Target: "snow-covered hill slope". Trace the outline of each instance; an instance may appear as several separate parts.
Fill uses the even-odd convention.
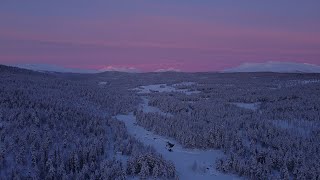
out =
[[[237,67],[224,70],[223,72],[270,72],[289,73],[320,73],[320,66],[304,63],[281,62],[276,62],[270,61],[269,62],[261,63],[245,63]]]

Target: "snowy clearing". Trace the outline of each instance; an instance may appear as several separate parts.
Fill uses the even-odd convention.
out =
[[[108,82],[99,82],[99,85],[104,85],[108,84]]]
[[[171,86],[191,86],[197,84],[194,82],[182,82],[180,83],[174,84]]]
[[[254,111],[258,109],[259,109],[260,103],[230,103],[232,104],[237,106],[237,107],[246,109],[250,110],[254,110]]]
[[[223,174],[215,170],[215,160],[223,155],[222,151],[216,150],[204,150],[188,149],[184,148],[175,141],[171,139],[162,137],[144,129],[143,127],[137,125],[135,116],[131,113],[127,115],[117,115],[116,118],[121,121],[125,123],[126,126],[129,133],[142,142],[146,145],[150,145],[154,147],[159,153],[163,155],[165,159],[170,160],[174,163],[180,179],[185,180],[193,180],[197,179],[201,180],[218,179],[241,179],[233,175]],[[165,146],[167,146],[168,142],[174,144],[170,153],[169,149]],[[196,161],[196,168],[193,167]]]
[[[141,86],[137,88],[132,89],[140,92],[137,92],[141,94],[145,93],[160,92],[176,92],[185,93],[186,95],[190,95],[194,93],[200,93],[200,91],[192,91],[188,89],[176,89],[175,87],[169,86],[166,84],[157,84],[153,85]]]

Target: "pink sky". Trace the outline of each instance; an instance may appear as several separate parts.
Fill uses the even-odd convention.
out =
[[[106,67],[127,68],[134,68],[144,71],[151,71],[170,68],[186,71],[214,71],[236,66],[245,62],[286,61],[316,64],[320,65],[320,25],[318,15],[312,13],[311,5],[304,8],[311,14],[290,12],[284,13],[280,10],[271,9],[260,12],[253,9],[240,8],[236,9],[227,4],[219,4],[219,8],[211,8],[211,3],[199,5],[194,2],[184,3],[174,3],[152,4],[142,0],[134,5],[126,7],[121,4],[110,4],[114,6],[109,14],[94,5],[81,7],[72,12],[57,9],[48,14],[48,12],[32,12],[24,7],[20,7],[19,11],[12,11],[19,7],[7,5],[8,9],[13,8],[11,12],[1,11],[0,16],[0,63],[9,64],[39,63],[44,64],[53,64],[68,67],[99,69]],[[46,8],[45,4],[40,4]],[[154,9],[155,13],[149,9]]]

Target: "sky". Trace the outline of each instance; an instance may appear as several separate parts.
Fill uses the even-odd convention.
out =
[[[0,0],[0,64],[52,64],[66,67],[88,69],[137,69],[143,71],[169,70],[194,71],[217,71],[250,62],[265,62],[270,61],[307,63],[320,65],[320,0],[270,0],[266,1],[248,0],[127,0],[32,0],[25,1],[18,0]]]

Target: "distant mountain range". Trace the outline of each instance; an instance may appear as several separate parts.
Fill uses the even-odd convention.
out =
[[[223,72],[227,73],[238,72],[268,72],[287,73],[320,73],[320,66],[315,65],[311,64],[303,63],[281,62],[278,62],[268,61],[270,62],[260,63],[245,63],[237,67],[224,70]]]
[[[267,72],[288,73],[320,73],[320,66],[309,64],[304,63],[282,62],[276,62],[270,61],[263,63],[245,63],[237,67],[226,69],[220,72],[226,73],[241,72]],[[35,71],[44,72],[49,72],[72,73],[99,73],[109,71],[114,71],[125,72],[136,73],[141,71],[134,68],[116,68],[109,66],[100,70],[77,69],[75,68],[67,68],[55,65],[43,64],[17,64],[13,65],[8,65],[11,66]],[[174,69],[161,69],[154,72],[156,72],[179,71]]]

